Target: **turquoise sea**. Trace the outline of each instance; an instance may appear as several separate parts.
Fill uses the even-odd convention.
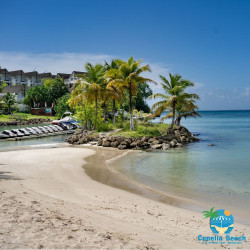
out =
[[[170,195],[198,202],[201,206],[191,208],[198,211],[202,208],[210,209],[213,205],[217,209],[227,209],[233,213],[236,222],[250,224],[250,135],[250,111],[201,111],[202,118],[182,120],[182,125],[186,126],[192,133],[199,133],[201,141],[181,148],[155,152],[133,152],[128,154],[124,157],[112,163],[113,168],[123,174],[135,181],[146,185]],[[213,144],[216,146],[210,146],[207,144]]]

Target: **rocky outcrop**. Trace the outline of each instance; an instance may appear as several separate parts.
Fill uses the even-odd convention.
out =
[[[90,144],[99,146],[108,147],[112,147],[120,149],[138,149],[142,150],[149,149],[156,149],[167,150],[171,148],[180,147],[186,144],[198,141],[200,140],[197,138],[184,127],[182,126],[177,126],[173,129],[168,129],[166,135],[161,136],[157,137],[151,137],[143,136],[145,137],[136,138],[117,136],[107,136],[95,134],[92,132],[86,130],[82,130],[68,137],[66,141],[71,144],[77,145],[90,143]]]
[[[34,118],[36,119],[22,120],[16,120],[4,122],[0,122],[0,126],[5,126],[22,125],[27,125],[38,124],[51,122],[51,120],[50,119],[38,118]]]

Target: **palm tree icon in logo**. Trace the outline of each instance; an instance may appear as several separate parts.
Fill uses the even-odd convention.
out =
[[[222,209],[221,209],[214,211],[214,207],[212,207],[209,212],[206,210],[202,212],[205,218],[210,218],[210,227],[213,233],[220,234],[228,234],[232,231],[234,223],[234,220],[232,215],[228,210]]]

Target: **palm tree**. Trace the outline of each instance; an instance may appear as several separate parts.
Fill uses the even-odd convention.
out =
[[[104,67],[100,64],[93,65],[90,63],[85,64],[85,69],[87,73],[88,74],[84,75],[77,85],[75,90],[74,93],[76,95],[76,99],[82,98],[82,99],[86,98],[89,102],[94,101],[95,105],[95,117],[94,128],[95,130],[97,125],[98,107],[98,99],[100,98],[102,86],[104,82]]]
[[[121,64],[118,69],[113,69],[109,71],[108,70],[107,76],[112,78],[114,79],[109,82],[108,87],[116,86],[115,87],[127,90],[129,97],[130,119],[130,130],[134,130],[133,115],[133,104],[132,100],[133,96],[137,95],[137,86],[140,84],[147,82],[154,82],[153,80],[140,76],[142,72],[147,72],[147,71],[151,72],[149,65],[140,66],[142,60],[135,61],[133,57],[132,57],[127,60]]]
[[[105,82],[107,83],[105,91],[107,100],[110,98],[111,100],[112,98],[113,110],[113,117],[112,122],[114,125],[115,121],[116,105],[116,101],[121,102],[124,97],[124,94],[123,89],[121,86],[119,89],[119,86],[114,84],[109,84],[109,83],[117,78],[117,74],[119,67],[123,62],[122,60],[118,59],[113,59],[109,65],[105,60],[105,67],[106,71],[105,76]]]
[[[8,113],[9,114],[11,114],[11,107],[16,104],[16,100],[15,95],[9,92],[5,94],[3,98],[3,102],[6,107],[7,107]]]
[[[170,81],[165,78],[164,76],[160,75],[161,80],[163,81],[161,84],[165,93],[165,94],[158,93],[151,96],[150,98],[159,98],[163,99],[163,100],[156,103],[152,106],[152,110],[155,111],[154,117],[155,116],[161,115],[164,111],[171,109],[172,113],[172,121],[170,127],[171,128],[173,128],[175,122],[176,106],[178,103],[179,100],[180,102],[183,98],[187,98],[187,97],[191,98],[192,94],[185,93],[184,90],[188,87],[194,86],[194,83],[188,80],[183,79],[181,75],[177,74],[173,75],[169,72]],[[168,116],[166,116],[161,119],[165,119],[169,117]]]
[[[206,218],[210,218],[215,219],[213,218],[219,217],[219,212],[218,211],[214,211],[214,207],[213,206],[210,210],[211,211],[209,211],[206,210],[202,212],[204,217]]]
[[[180,97],[180,98],[177,104],[176,105],[176,116],[175,123],[176,125],[180,125],[181,119],[184,118],[186,119],[190,117],[196,118],[197,117],[201,117],[200,113],[197,112],[198,108],[198,107],[195,103],[195,99],[199,99],[199,96],[195,94],[191,94],[183,93]],[[170,109],[166,116],[162,117],[161,120],[163,120],[167,118],[171,118],[173,117],[173,113],[171,107]]]

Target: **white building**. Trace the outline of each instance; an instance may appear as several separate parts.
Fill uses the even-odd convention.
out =
[[[70,90],[71,89],[79,79],[86,74],[85,72],[75,71],[74,70],[71,74],[63,73],[57,73],[56,75],[52,75],[50,72],[44,73],[38,73],[37,71],[27,72],[23,72],[23,70],[9,71],[4,68],[3,70],[0,66],[0,81],[2,81],[9,85],[8,86],[4,88],[2,95],[8,92],[16,94],[16,98],[19,105],[19,107],[23,107],[22,102],[25,96],[28,89],[37,85],[41,85],[43,84],[42,79],[46,79],[59,77],[64,79],[65,84],[67,84]]]

